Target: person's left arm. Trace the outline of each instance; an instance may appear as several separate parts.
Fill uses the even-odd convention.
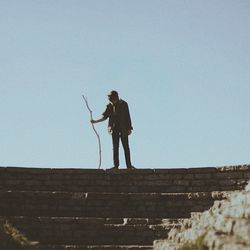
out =
[[[127,112],[128,126],[128,135],[130,135],[131,134],[133,129],[130,115],[129,107],[127,103],[126,102],[125,108],[126,114]]]

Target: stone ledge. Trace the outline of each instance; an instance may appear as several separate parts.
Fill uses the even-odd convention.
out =
[[[14,172],[18,173],[23,172],[33,174],[37,174],[39,171],[39,174],[46,173],[44,174],[58,173],[73,174],[71,173],[78,174],[116,174],[114,175],[121,174],[169,174],[174,173],[178,174],[189,173],[212,173],[217,172],[240,171],[246,171],[250,170],[250,164],[245,164],[241,165],[220,166],[216,167],[207,167],[175,168],[155,169],[139,168],[134,170],[122,169],[115,170],[105,169],[98,169],[76,168],[50,168],[18,167],[4,166],[0,166],[0,172],[4,171],[5,172]]]
[[[70,223],[85,224],[90,225],[90,224],[94,225],[98,224],[105,225],[117,225],[124,226],[128,225],[131,226],[135,225],[135,226],[139,225],[148,226],[174,226],[178,225],[183,222],[184,218],[176,219],[153,218],[114,218],[92,217],[46,217],[38,216],[40,217],[20,216],[0,216],[0,220],[1,222],[5,221],[9,221],[13,223],[17,222],[20,223],[24,222],[25,223],[29,222],[30,223],[38,223],[43,222],[50,223],[48,222],[55,223]]]
[[[43,191],[0,191],[0,197],[3,202],[3,199],[9,199],[24,200],[25,198],[29,198],[33,199],[34,198],[38,200],[39,197],[49,199],[65,199],[78,201],[89,200],[120,200],[125,199],[126,201],[139,200],[144,200],[142,201],[151,200],[155,200],[159,201],[164,200],[172,201],[189,200],[218,200],[227,198],[234,191],[224,191],[202,192],[168,193],[128,193],[92,192],[77,192]]]
[[[26,235],[29,239],[38,241],[42,244],[84,244],[118,244],[122,245],[125,244],[134,244],[138,245],[142,244],[151,245],[155,238],[159,238],[166,237],[172,225],[154,224],[156,225],[133,224],[106,224],[100,223],[101,221],[92,220],[86,221],[87,220],[80,221],[76,219],[64,218],[57,218],[41,217],[37,218],[27,217],[8,217],[8,222],[10,223]]]
[[[127,170],[125,169],[112,171],[108,170],[82,169],[51,169],[4,167],[0,167],[0,190],[43,190],[64,191],[103,192],[136,192],[140,193],[145,192],[190,192],[230,190],[243,189],[250,177],[250,165],[235,166],[218,168],[201,168],[179,169],[147,169]]]
[[[7,216],[21,215],[24,216],[64,216],[105,217],[127,217],[140,218],[138,217],[154,218],[159,216],[163,218],[185,218],[189,217],[192,211],[200,212],[205,210],[212,206],[215,200],[219,200],[227,198],[229,194],[226,192],[210,192],[188,193],[113,193],[81,193],[59,192],[17,191],[0,191],[0,198],[2,202],[0,204],[0,214]]]
[[[45,245],[41,246],[29,247],[25,250],[151,250],[153,249],[151,245],[118,245],[93,245],[89,246],[83,245]]]

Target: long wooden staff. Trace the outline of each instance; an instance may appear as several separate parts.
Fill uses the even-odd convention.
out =
[[[98,140],[99,150],[99,165],[98,169],[102,168],[101,167],[102,156],[101,155],[101,144],[100,137],[98,133],[95,128],[93,123],[91,123],[92,125],[92,127],[96,135]],[[91,120],[93,120],[92,111],[89,106],[87,99],[87,96],[86,98],[83,94],[82,96],[85,102],[86,106],[89,111]]]

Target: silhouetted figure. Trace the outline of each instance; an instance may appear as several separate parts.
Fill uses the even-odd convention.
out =
[[[121,139],[124,150],[126,162],[127,169],[134,169],[131,163],[129,143],[128,137],[132,132],[133,127],[132,126],[131,121],[128,104],[124,100],[120,99],[117,91],[113,90],[108,94],[108,98],[110,102],[107,106],[105,111],[100,119],[96,120],[91,120],[92,123],[96,123],[104,121],[109,117],[108,128],[108,132],[112,135],[113,147],[113,157],[114,165],[113,169],[118,169],[119,165],[119,140]]]

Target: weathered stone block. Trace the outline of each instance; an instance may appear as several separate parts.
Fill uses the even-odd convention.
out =
[[[236,180],[230,179],[226,180],[219,180],[219,184],[222,186],[228,186],[236,184]]]
[[[183,178],[183,179],[187,179],[190,180],[194,179],[194,174],[186,174]]]
[[[195,179],[210,179],[212,175],[211,173],[201,173],[193,175],[195,176]]]
[[[217,172],[217,168],[212,167],[208,167],[206,168],[189,168],[188,171],[189,174],[204,173],[212,173]]]
[[[192,182],[191,180],[191,185],[194,186],[202,186],[206,183],[202,180],[193,180]]]

